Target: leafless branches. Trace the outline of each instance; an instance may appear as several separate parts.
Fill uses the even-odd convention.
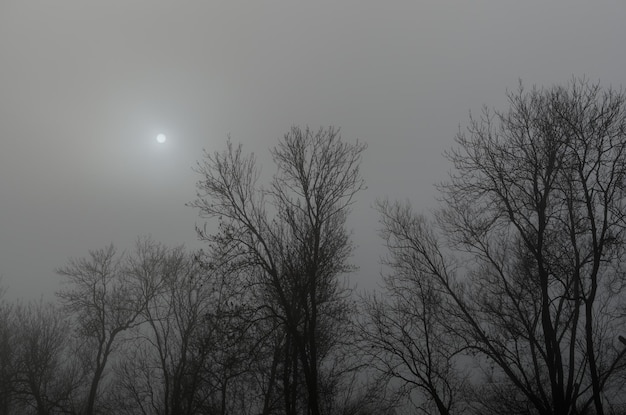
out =
[[[313,414],[320,414],[320,365],[332,348],[332,330],[336,330],[337,312],[341,310],[342,288],[337,276],[350,270],[347,261],[352,249],[345,227],[345,221],[354,196],[364,186],[359,171],[360,156],[365,146],[359,143],[349,144],[342,141],[338,131],[332,128],[315,131],[294,127],[271,152],[278,169],[270,186],[265,188],[258,185],[259,172],[253,156],[243,156],[241,146],[235,147],[229,142],[226,152],[210,155],[197,167],[202,179],[198,184],[198,199],[190,205],[199,209],[201,216],[219,219],[219,231],[212,235],[201,229],[199,235],[211,244],[213,255],[228,269],[245,272],[245,285],[253,290],[259,318],[268,318],[274,321],[273,328],[280,328],[284,336],[281,355],[283,372],[281,379],[286,413],[296,413],[298,405],[298,389],[303,379],[306,386],[306,405]],[[278,377],[269,384],[276,385]]]
[[[566,87],[526,91],[522,87],[509,95],[509,112],[484,111],[480,118],[471,118],[468,129],[457,136],[458,147],[447,155],[456,167],[449,181],[441,185],[443,206],[434,225],[400,208],[382,209],[383,227],[393,261],[389,264],[395,273],[393,283],[411,277],[410,285],[420,293],[432,292],[442,305],[450,334],[464,341],[466,348],[494,363],[497,370],[489,378],[516,391],[540,414],[578,414],[593,406],[596,414],[602,414],[606,395],[618,368],[624,365],[624,349],[614,348],[615,339],[611,331],[623,325],[623,317],[609,311],[623,302],[623,292],[611,288],[622,278],[623,270],[620,259],[624,251],[624,188],[626,136],[626,97],[621,91],[605,90],[584,80],[574,80]],[[457,250],[464,263],[454,263],[450,250]]]

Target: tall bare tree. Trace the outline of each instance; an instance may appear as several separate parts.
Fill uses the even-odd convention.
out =
[[[282,385],[286,412],[292,414],[300,409],[300,385],[304,384],[306,397],[304,406],[311,415],[321,414],[320,366],[333,347],[333,331],[337,328],[335,312],[343,299],[339,276],[352,269],[347,262],[352,250],[345,222],[356,193],[364,187],[359,171],[360,158],[365,146],[359,143],[351,144],[344,142],[336,129],[330,128],[315,131],[293,127],[271,152],[278,169],[269,187],[265,188],[258,185],[259,172],[254,156],[244,156],[241,146],[235,147],[229,142],[225,153],[207,154],[196,170],[202,177],[198,184],[198,198],[190,205],[198,208],[202,217],[219,219],[219,232],[213,233],[199,229],[199,236],[210,243],[213,254],[231,269],[246,270],[244,284],[256,293],[259,314],[275,321],[284,334]]]
[[[141,317],[149,295],[144,292],[146,286],[139,283],[127,270],[124,257],[116,255],[116,251],[112,244],[105,248],[89,252],[89,258],[71,259],[65,267],[60,268],[57,272],[66,278],[64,289],[57,293],[65,310],[70,314],[80,344],[78,355],[90,373],[86,395],[81,412],[85,415],[95,414],[99,389],[104,378],[106,368],[113,353],[122,339],[125,332],[141,323]]]
[[[465,398],[467,375],[460,356],[465,347],[461,339],[448,330],[444,305],[445,297],[437,288],[437,284],[421,272],[418,258],[414,254],[415,245],[422,242],[413,240],[418,235],[423,238],[423,234],[417,232],[424,220],[415,216],[410,206],[381,200],[376,206],[381,216],[381,233],[389,254],[382,260],[388,271],[383,275],[383,293],[365,296],[362,303],[364,313],[360,332],[363,352],[371,366],[377,370],[381,379],[397,390],[397,399],[412,404],[422,413],[443,415],[460,414],[466,405]]]
[[[508,94],[510,109],[504,112],[485,110],[480,118],[471,118],[468,130],[457,135],[458,147],[447,155],[455,167],[450,180],[441,186],[443,206],[435,226],[422,218],[411,232],[411,252],[417,272],[434,283],[437,291],[445,294],[446,318],[449,330],[465,340],[468,346],[494,366],[488,379],[493,387],[503,391],[509,386],[521,397],[519,411],[546,414],[577,414],[592,409],[600,415],[611,400],[617,370],[624,365],[626,351],[616,339],[616,329],[624,327],[624,316],[614,312],[624,300],[623,258],[626,239],[624,213],[626,198],[626,94],[575,78],[566,86],[526,91],[521,87],[517,92]],[[456,259],[450,255],[451,248],[457,251]]]

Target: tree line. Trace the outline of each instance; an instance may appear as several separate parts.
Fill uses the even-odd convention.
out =
[[[417,213],[408,201],[377,200],[380,236],[385,241],[381,290],[356,294],[344,277],[358,270],[350,261],[354,245],[346,224],[353,203],[365,185],[360,169],[365,143],[344,141],[337,128],[291,128],[271,151],[276,170],[269,183],[262,183],[258,161],[229,139],[225,151],[205,154],[197,166],[197,198],[189,203],[208,224],[196,230],[205,245],[201,251],[166,246],[148,237],[139,237],[133,250],[119,253],[112,244],[70,261],[56,271],[65,279],[54,303],[0,300],[0,414],[157,414],[342,415],[395,414],[512,414],[567,415],[626,413],[626,272],[623,259],[626,246],[626,93],[581,79],[573,79],[565,85],[509,91],[506,111],[486,109],[456,135],[456,144],[445,156],[453,165],[448,180],[438,185],[440,206],[432,215]]]

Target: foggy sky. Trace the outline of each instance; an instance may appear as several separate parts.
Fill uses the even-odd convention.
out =
[[[203,151],[224,150],[227,135],[257,154],[265,175],[274,172],[268,150],[293,125],[338,126],[345,140],[360,140],[369,144],[362,166],[368,189],[360,194],[350,221],[357,249],[354,261],[361,269],[351,279],[361,287],[374,286],[378,278],[377,258],[382,252],[377,234],[377,216],[371,207],[377,197],[410,199],[419,211],[435,208],[433,184],[445,179],[450,166],[441,153],[452,145],[455,133],[468,121],[468,111],[478,112],[483,105],[505,109],[505,90],[515,89],[520,78],[527,86],[565,83],[577,75],[618,87],[625,82],[626,2],[540,1],[282,1],[64,1],[0,0],[0,272],[11,296],[31,298],[57,290],[59,279],[53,272],[71,257],[80,257],[113,241],[121,249],[131,248],[136,236],[149,234],[165,244],[199,247],[193,225],[203,223],[186,203],[194,198],[197,175],[191,170]],[[168,135],[167,144],[160,146],[154,140],[159,131]]]

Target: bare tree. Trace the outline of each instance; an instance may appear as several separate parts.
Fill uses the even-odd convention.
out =
[[[118,381],[117,394],[119,400],[126,403],[124,410],[129,413],[156,414],[194,414],[209,407],[222,413],[226,413],[225,398],[236,376],[247,371],[247,359],[239,350],[242,346],[241,339],[246,330],[237,324],[238,314],[226,301],[232,294],[224,283],[223,277],[214,267],[199,260],[199,255],[186,252],[183,247],[169,248],[148,238],[139,239],[135,254],[126,261],[126,270],[135,280],[139,281],[146,295],[143,316],[145,323],[134,330],[133,347],[124,352],[125,357],[116,367]]]
[[[385,241],[389,254],[383,258],[383,263],[389,271],[383,275],[384,289],[381,295],[373,294],[363,298],[362,306],[364,313],[360,332],[363,352],[371,364],[379,373],[379,377],[397,389],[398,398],[413,403],[416,409],[426,414],[448,415],[461,412],[465,405],[464,394],[466,379],[459,355],[465,348],[460,339],[448,330],[444,305],[445,297],[438,291],[436,283],[422,273],[418,259],[414,254],[416,231],[422,225],[422,219],[414,215],[410,206],[382,201],[377,203],[377,208],[381,215],[381,235]]]
[[[278,169],[269,188],[260,187],[257,182],[259,174],[254,157],[243,155],[241,146],[235,147],[229,142],[225,153],[208,154],[197,170],[202,177],[198,184],[198,198],[190,205],[198,208],[202,217],[219,219],[219,232],[211,233],[199,228],[200,237],[209,242],[215,256],[232,269],[246,270],[246,286],[257,294],[260,315],[273,319],[284,333],[282,375],[283,394],[286,413],[295,413],[299,408],[299,385],[305,384],[306,410],[313,415],[320,415],[320,366],[332,349],[333,314],[337,303],[342,301],[342,287],[337,277],[352,268],[346,263],[352,249],[345,223],[354,196],[364,186],[358,168],[364,145],[344,143],[337,130],[331,128],[314,131],[293,127],[271,152]]]
[[[67,334],[69,326],[60,310],[54,304],[39,302],[24,304],[19,303],[15,306],[13,332],[13,347],[15,351],[15,400],[20,406],[20,413],[33,413],[44,415],[71,410],[71,398],[83,380],[81,369],[71,357],[70,340]]]
[[[472,118],[468,130],[457,135],[458,148],[447,155],[456,168],[450,180],[441,186],[444,208],[438,213],[437,227],[416,217],[418,224],[411,232],[411,252],[416,271],[433,283],[438,292],[443,293],[448,329],[465,340],[467,346],[494,365],[492,384],[495,389],[505,390],[508,384],[524,399],[519,413],[562,414],[582,413],[592,408],[601,415],[610,401],[617,370],[624,365],[625,352],[613,334],[624,325],[623,317],[614,312],[624,300],[622,259],[625,245],[626,95],[621,91],[605,90],[584,80],[573,80],[568,86],[546,89],[520,90],[509,94],[510,109],[506,112],[484,110],[480,119]],[[458,251],[457,258],[450,256],[449,247]]]
[[[157,372],[152,380],[145,376],[149,382],[162,381],[154,388],[149,388],[149,395],[152,400],[151,406],[158,409],[158,414],[180,414],[193,413],[197,384],[197,373],[190,372],[190,359],[192,342],[208,306],[207,297],[211,292],[211,288],[191,255],[187,254],[182,247],[171,249],[149,240],[140,241],[137,251],[138,255],[133,258],[129,272],[146,284],[156,286],[154,290],[147,289],[146,307],[144,313],[148,330],[141,329],[140,341],[145,341],[151,346],[154,361],[148,361],[147,367],[155,368]]]
[[[6,291],[6,287],[0,286],[0,415],[10,415],[14,396],[15,374],[14,368],[15,352],[12,339],[14,334],[12,329],[13,313],[13,306],[6,301],[3,297]]]
[[[70,313],[80,344],[78,356],[83,359],[83,363],[90,373],[86,395],[81,412],[85,415],[91,415],[95,413],[97,396],[110,358],[125,332],[141,323],[141,317],[145,307],[147,295],[144,291],[145,287],[137,283],[124,267],[124,257],[117,255],[112,244],[106,248],[90,252],[89,258],[71,259],[66,266],[56,271],[61,275],[66,277],[66,287],[57,294],[65,310]]]

